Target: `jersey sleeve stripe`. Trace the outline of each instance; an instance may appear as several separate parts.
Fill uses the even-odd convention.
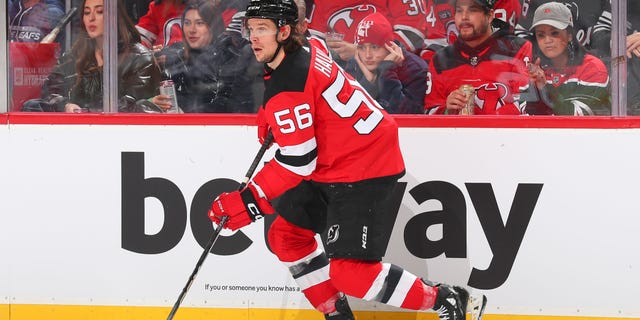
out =
[[[306,176],[310,175],[315,170],[317,155],[317,146],[315,137],[301,144],[292,146],[283,146],[276,152],[275,159],[277,162],[285,168],[299,175]]]

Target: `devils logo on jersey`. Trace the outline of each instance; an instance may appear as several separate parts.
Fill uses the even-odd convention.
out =
[[[353,42],[353,35],[358,23],[367,16],[376,12],[377,11],[375,6],[367,4],[350,7],[346,7],[336,12],[328,18],[328,23],[329,29],[335,32],[345,34],[345,40],[349,42]]]
[[[507,99],[509,95],[509,90],[507,86],[502,83],[495,82],[493,83],[487,83],[480,86],[476,89],[476,97],[475,101],[477,106],[481,109],[489,111],[497,110],[507,104]]]

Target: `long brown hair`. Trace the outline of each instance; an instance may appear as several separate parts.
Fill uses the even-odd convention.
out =
[[[222,19],[222,15],[219,9],[219,1],[203,0],[199,0],[197,1],[190,1],[185,8],[182,14],[181,19],[182,22],[181,29],[185,51],[185,56],[188,60],[191,48],[186,40],[187,37],[184,33],[184,23],[187,12],[191,10],[196,10],[198,14],[207,25],[209,33],[211,34],[211,41],[209,44],[213,42],[218,35],[224,31],[225,25]]]
[[[97,62],[95,56],[96,44],[96,40],[89,37],[83,19],[80,19],[80,33],[71,50],[76,60],[75,68],[76,72],[79,76],[77,82],[79,82],[82,74],[97,66]],[[125,52],[130,48],[132,44],[141,42],[140,35],[128,15],[122,0],[118,0],[117,7],[118,9],[117,14],[118,26],[117,30],[118,34],[118,49],[119,53]],[[83,10],[87,0],[82,0],[81,10]],[[111,0],[104,0],[104,2]]]

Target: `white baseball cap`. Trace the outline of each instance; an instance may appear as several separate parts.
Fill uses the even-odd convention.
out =
[[[569,8],[563,4],[558,2],[549,2],[544,4],[537,8],[534,14],[533,23],[529,30],[533,30],[536,26],[544,24],[553,26],[558,29],[563,30],[570,26],[573,27],[573,21],[572,14]]]

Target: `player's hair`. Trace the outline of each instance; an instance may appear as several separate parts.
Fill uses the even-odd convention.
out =
[[[289,37],[283,41],[282,46],[285,53],[289,53],[295,51],[301,47],[302,47],[305,41],[305,36],[297,32],[296,25],[297,24],[288,24],[291,28],[291,32]]]

